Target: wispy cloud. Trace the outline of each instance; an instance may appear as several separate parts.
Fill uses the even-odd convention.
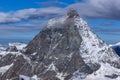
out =
[[[14,12],[10,12],[12,11],[6,13],[4,12],[0,12],[0,23],[10,23],[19,22],[25,20],[38,19],[42,18],[43,20],[43,18],[47,19],[60,16],[65,14],[66,12],[69,8],[73,8],[77,10],[79,13],[81,17],[90,18],[98,18],[109,19],[120,20],[120,14],[119,16],[120,10],[120,6],[119,8],[120,2],[120,0],[85,0],[82,2],[80,2],[68,5],[68,6],[63,8],[59,6],[55,7],[54,5],[59,5],[57,4],[66,5],[68,4],[63,2],[58,1],[44,2],[43,2],[40,4],[47,5],[53,5],[54,7],[38,8],[34,8],[19,10]]]
[[[120,28],[108,28],[98,27],[94,27],[93,30],[98,33],[102,34],[113,35],[120,35]]]
[[[115,22],[110,21],[108,22],[101,22],[97,25],[102,26],[107,26],[105,27],[111,26],[115,26]]]
[[[48,1],[42,2],[36,2],[37,4],[42,6],[45,7],[59,7],[64,6],[68,6],[68,4],[67,3],[56,0],[52,1]]]
[[[120,0],[84,0],[84,2],[73,4],[67,7],[70,8],[71,7],[77,9],[81,15],[82,16],[88,18],[100,18],[109,19],[113,19],[120,20],[120,14],[119,16],[120,10],[120,6],[119,8],[120,2]]]
[[[42,23],[38,21],[47,21],[48,19],[57,17],[65,15],[67,11],[69,8],[73,8],[77,10],[81,17],[88,19],[94,19],[96,18],[101,19],[99,18],[103,19],[120,20],[120,4],[120,0],[83,0],[82,2],[78,0],[75,0],[73,4],[68,4],[64,2],[61,2],[61,0],[57,0],[55,1],[41,2],[43,3],[38,2],[36,3],[43,6],[40,8],[31,8],[14,11],[4,12],[0,12],[0,33],[3,34],[5,34],[1,36],[8,38],[10,37],[15,38],[19,36],[15,33],[23,33],[21,39],[23,39],[22,37],[25,35],[25,37],[27,36],[31,36],[33,35],[24,34],[25,33],[34,31],[38,31],[39,32],[46,24],[46,22],[42,24]],[[98,27],[94,27],[93,30],[98,33],[102,34],[106,34],[112,36],[110,35],[115,35],[119,36],[120,34],[120,28],[115,28],[111,27],[112,28],[103,27],[106,26],[112,26],[116,25],[112,22],[104,22],[106,23],[101,22],[100,24],[96,24],[100,26]],[[33,21],[36,23],[26,24],[20,24],[18,23],[17,25],[17,22],[30,22],[28,21]],[[11,24],[12,22],[12,26]],[[118,25],[116,26],[118,27]],[[10,33],[12,34],[9,34]],[[13,35],[15,36],[12,36]]]
[[[45,18],[49,19],[50,18],[57,17],[64,14],[61,12],[61,8],[55,7],[50,7],[46,8],[37,8],[39,9],[33,8],[20,10],[13,12],[3,13],[5,12],[0,12],[0,17],[1,15],[0,19],[0,23],[5,23],[3,24],[12,23],[23,21],[26,20],[38,19],[43,18],[43,19]]]
[[[0,32],[8,32],[6,31],[13,32],[26,32],[35,31],[39,31],[45,27],[46,26],[46,22],[38,24],[28,24],[14,25],[4,25],[0,26]]]
[[[11,11],[6,13],[7,12],[0,12],[0,23],[13,23],[22,21],[27,20],[38,19],[36,20],[45,19],[49,19],[55,17],[61,16],[64,15],[69,8],[73,8],[77,10],[79,13],[81,17],[93,19],[93,18],[97,18],[108,19],[120,20],[120,14],[119,16],[120,10],[120,6],[119,8],[120,2],[120,0],[85,0],[82,2],[80,2],[68,5],[68,6],[63,8],[59,6],[55,7],[38,8],[33,8],[20,10],[12,12]],[[47,5],[55,5],[59,4],[66,5],[68,4],[63,2],[57,1],[53,1],[49,2],[50,1],[46,2],[44,2],[40,4]]]

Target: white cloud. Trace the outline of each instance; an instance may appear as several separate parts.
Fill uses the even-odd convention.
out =
[[[10,12],[6,13],[0,12],[0,23],[9,23],[18,22],[24,20],[34,19],[45,18],[51,18],[62,15],[63,13],[61,11],[62,8],[52,7],[48,7],[50,8],[37,8],[39,9],[34,8],[19,10],[14,12]]]
[[[84,0],[84,2],[80,3],[73,4],[67,7],[68,8],[72,7],[73,8],[77,9],[81,15],[81,16],[89,18],[98,18],[113,19],[118,19],[119,21],[120,17],[120,14],[119,16],[120,10],[120,6],[119,8],[120,2],[120,0]]]
[[[21,21],[25,20],[29,20],[36,19],[45,18],[47,19],[60,16],[65,14],[66,12],[69,8],[73,8],[77,10],[79,13],[81,17],[90,18],[96,18],[111,19],[120,20],[120,9],[119,4],[120,6],[120,0],[85,0],[82,2],[71,4],[64,8],[56,7],[39,8],[33,8],[20,10],[13,12],[3,13],[5,12],[0,12],[0,23],[12,23]]]

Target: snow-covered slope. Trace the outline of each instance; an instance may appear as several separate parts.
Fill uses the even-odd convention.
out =
[[[120,80],[120,57],[115,53],[113,49],[108,46],[110,45],[105,44],[97,35],[93,33],[88,25],[82,18],[78,17],[74,19],[75,25],[79,29],[79,33],[81,36],[83,40],[80,46],[80,49],[79,49],[81,53],[82,57],[87,64],[91,63],[95,64],[93,63],[99,63],[101,67],[99,67],[101,68],[92,74],[88,75],[85,79],[81,79],[81,77],[77,71],[76,70],[77,74],[75,73],[73,77],[72,76],[71,80]],[[53,26],[57,23],[55,22],[60,22],[61,24],[65,24],[64,23],[66,19],[65,18],[67,17],[63,17],[63,18],[57,20],[55,19],[50,20],[49,24],[51,25],[47,27],[49,27],[53,25]],[[111,78],[111,79],[108,77],[106,76],[112,76],[114,77],[114,74],[117,75],[117,78]]]
[[[81,54],[84,59],[86,63],[93,62],[107,62],[111,61],[109,62],[113,62],[115,61],[119,63],[120,59],[118,55],[115,53],[113,49],[108,46],[110,45],[108,45],[101,40],[97,35],[93,33],[87,23],[88,22],[85,22],[82,18],[78,17],[74,19],[75,27],[76,25],[79,30],[79,36],[80,34],[83,40],[80,46],[80,50]],[[53,19],[48,22],[48,27],[53,26],[54,26],[59,23],[61,25],[63,25],[65,21],[67,18],[68,17],[63,17],[59,19]]]
[[[116,62],[120,63],[120,59],[118,55],[114,52],[112,48],[111,48],[107,45],[95,34],[90,30],[90,28],[85,21],[80,18],[76,18],[75,21],[75,26],[76,24],[79,29],[79,32],[82,37],[83,41],[80,48],[80,52],[83,54],[81,54],[82,56],[85,60],[85,61],[89,63],[90,62]]]

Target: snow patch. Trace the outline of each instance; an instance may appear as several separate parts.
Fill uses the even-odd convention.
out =
[[[10,43],[7,45],[11,46],[15,46],[18,50],[20,50],[24,49],[27,45],[28,44],[20,43]]]
[[[64,80],[64,79],[67,75],[67,73],[62,74],[64,73],[57,73],[56,77],[60,79],[60,80]]]
[[[34,77],[30,77],[23,75],[19,75],[19,80],[43,80],[39,78],[38,79],[37,75],[32,76]]]
[[[100,80],[120,80],[120,70],[111,66],[109,65],[111,64],[106,64],[108,63],[104,64],[101,64],[101,65],[100,69],[95,72],[92,74],[87,76],[85,80],[97,80],[95,79]],[[107,77],[104,76],[107,75],[111,75],[114,74],[118,75],[118,77],[114,79],[111,79]]]
[[[5,56],[8,54],[16,55],[17,56],[22,55],[22,53],[18,52],[12,52],[2,51],[1,53],[0,51],[0,56],[4,57]]]
[[[52,71],[56,71],[57,70],[53,63],[51,63],[48,68],[47,71],[49,70]]]
[[[13,62],[12,64],[1,67],[0,68],[0,73],[4,74],[9,68],[13,66]]]
[[[37,52],[35,52],[32,54],[30,55],[34,55],[33,56],[37,54]]]

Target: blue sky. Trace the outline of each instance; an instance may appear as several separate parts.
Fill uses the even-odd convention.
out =
[[[95,33],[103,40],[107,43],[109,44],[119,42],[120,40],[120,13],[120,9],[119,4],[120,6],[120,1],[118,0],[0,0],[0,43],[2,44],[6,44],[10,42],[23,42],[28,43],[46,24],[49,19],[62,16],[65,15],[66,11],[70,8],[74,8],[75,9],[79,12],[80,16],[86,20],[91,27],[93,32]]]

